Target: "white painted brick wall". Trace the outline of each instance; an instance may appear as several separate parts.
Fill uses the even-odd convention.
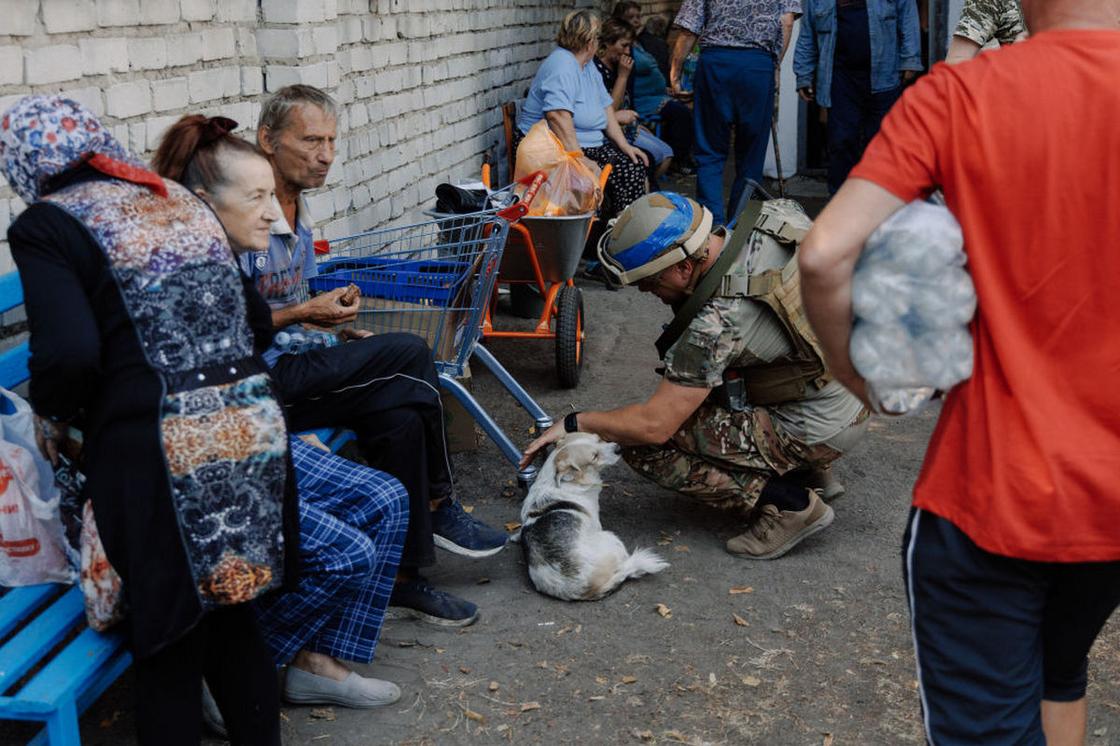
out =
[[[82,59],[78,47],[73,45],[51,45],[25,50],[25,79],[28,84],[34,85],[76,80],[82,76]]]
[[[42,0],[42,11],[43,21],[48,33],[53,34],[93,30],[97,25],[97,18],[94,0]]]
[[[500,103],[522,96],[541,59],[552,50],[558,21],[574,6],[610,6],[606,0],[29,0],[0,0],[0,112],[26,93],[63,92],[91,108],[127,146],[148,157],[168,127],[185,113],[223,114],[241,122],[243,132],[253,133],[264,95],[283,85],[297,81],[327,88],[340,103],[338,157],[324,188],[309,196],[319,234],[331,239],[413,217],[431,202],[436,183],[477,178],[484,153],[501,151]],[[0,178],[0,273],[12,267],[3,228],[25,208]],[[645,0],[645,12],[672,11],[678,3],[671,0]]]
[[[21,48],[13,45],[9,46],[0,46],[0,86],[17,85],[23,83],[23,54]],[[0,226],[7,225],[0,221]]]

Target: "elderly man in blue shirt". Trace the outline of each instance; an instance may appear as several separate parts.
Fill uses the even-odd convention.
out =
[[[919,19],[915,0],[803,0],[804,13],[794,55],[794,67],[799,95],[806,101],[816,100],[820,106],[829,109],[827,135],[829,157],[828,184],[831,195],[837,191],[861,157],[866,146],[878,131],[882,119],[900,95],[902,82],[909,81],[922,69]]]
[[[716,224],[725,224],[728,218],[723,201],[723,174],[729,150],[731,127],[735,127],[735,177],[728,203],[730,212],[738,204],[749,180],[760,181],[769,139],[775,91],[775,70],[788,48],[794,19],[801,11],[802,0],[683,0],[673,24],[679,31],[673,46],[670,68],[670,94],[684,101],[694,95],[695,151],[698,201],[712,212]],[[698,39],[701,50],[691,94],[682,91],[680,85],[683,60]]]

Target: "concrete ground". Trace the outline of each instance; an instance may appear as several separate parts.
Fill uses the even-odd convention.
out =
[[[912,419],[874,420],[865,444],[835,466],[849,493],[835,504],[836,522],[783,559],[771,562],[746,562],[724,552],[723,541],[739,530],[732,521],[646,483],[621,463],[606,473],[601,522],[631,546],[652,546],[672,563],[662,574],[626,583],[614,595],[595,603],[565,603],[541,596],[529,587],[520,548],[512,546],[493,558],[470,562],[444,553],[429,575],[437,585],[479,603],[483,617],[472,627],[452,632],[403,621],[386,624],[375,664],[360,671],[398,681],[405,693],[399,704],[375,712],[289,706],[284,712],[285,743],[327,746],[349,744],[591,743],[816,745],[921,743],[922,735],[909,625],[900,572],[900,546],[911,488],[938,412],[934,409]],[[548,411],[557,415],[576,409],[607,408],[642,398],[657,382],[652,341],[670,314],[656,299],[584,282],[587,323],[586,363],[578,389],[557,389],[550,341],[496,342],[490,348]],[[499,525],[516,520],[521,495],[514,489],[514,471],[488,441],[478,451],[456,456],[460,491],[477,516]],[[1120,744],[1120,631],[1114,621],[1096,644],[1091,668],[1089,744]],[[132,680],[128,674],[82,718],[84,744],[132,744]],[[527,443],[530,422],[494,378],[475,366],[474,389],[478,399],[516,440]],[[26,740],[26,729],[0,731],[4,743]]]

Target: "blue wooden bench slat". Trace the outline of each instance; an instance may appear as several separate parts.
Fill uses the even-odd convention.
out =
[[[10,389],[23,382],[29,378],[28,367],[30,354],[28,342],[24,341],[16,345],[0,354],[0,385]]]
[[[121,634],[101,634],[87,627],[58,654],[21,689],[19,696],[24,699],[47,702],[56,705],[67,699],[76,699],[83,683],[123,648],[124,640]]]
[[[18,272],[11,272],[0,276],[0,313],[6,312],[24,304],[24,300],[22,286]]]
[[[13,588],[0,598],[0,638],[5,637],[25,619],[50,598],[58,592],[60,586],[52,584],[41,584],[32,586]]]
[[[0,691],[6,690],[35,665],[56,645],[63,639],[84,616],[84,601],[80,589],[74,587],[53,603],[32,622],[0,648]]]
[[[77,713],[84,713],[101,695],[132,663],[132,656],[126,649],[122,649],[88,680],[78,696],[76,704]],[[45,746],[50,743],[48,729],[44,727],[26,746]]]

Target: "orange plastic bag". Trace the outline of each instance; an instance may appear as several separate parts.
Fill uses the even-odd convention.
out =
[[[584,214],[596,211],[601,201],[602,195],[599,187],[600,167],[577,151],[571,152],[565,151],[561,142],[549,129],[544,119],[533,126],[518,147],[515,171],[515,178],[523,183],[522,190],[536,172],[543,172],[548,176],[530,205],[527,214],[531,216],[563,216]]]
[[[518,181],[538,171],[548,172],[566,158],[566,152],[562,143],[549,128],[546,120],[542,119],[533,125],[517,147],[514,180]]]

